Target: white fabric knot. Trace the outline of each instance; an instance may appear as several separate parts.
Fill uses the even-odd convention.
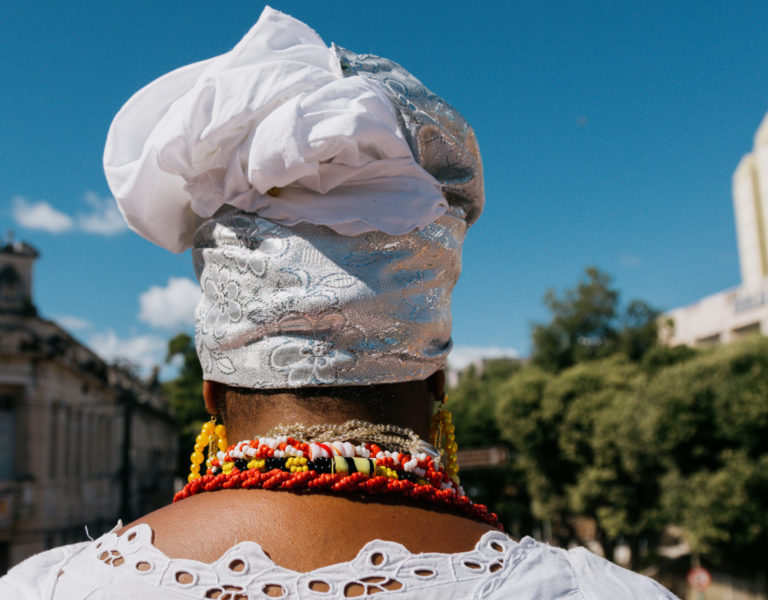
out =
[[[361,76],[344,77],[337,56],[309,26],[268,7],[245,37],[229,53],[175,70],[147,85],[130,99],[113,120],[106,143],[104,165],[109,185],[128,224],[142,236],[176,253],[191,247],[193,231],[226,203],[284,225],[306,222],[327,226],[347,237],[375,230],[396,235],[424,227],[442,215],[448,206],[441,192],[441,184],[417,163],[400,129],[393,104],[378,82]]]

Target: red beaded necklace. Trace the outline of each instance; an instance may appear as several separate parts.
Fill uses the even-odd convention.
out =
[[[268,436],[227,446],[224,428],[207,422],[197,440],[188,484],[174,496],[174,502],[202,492],[223,489],[240,489],[301,490],[331,493],[372,495],[384,494],[395,495],[424,502],[448,507],[503,530],[496,514],[490,512],[485,505],[473,503],[464,493],[455,474],[449,475],[441,464],[441,453],[408,430],[402,429],[397,433],[408,438],[401,443],[392,435],[377,433],[385,428],[390,432],[393,426],[378,426],[356,421],[344,425],[365,426],[375,432],[368,437],[387,440],[396,447],[389,449],[381,442],[363,441],[357,437],[352,441],[327,439],[306,441],[287,435]],[[201,476],[202,451],[206,445],[210,448],[206,474]],[[407,442],[411,448],[402,447]],[[283,433],[290,428],[282,427]]]

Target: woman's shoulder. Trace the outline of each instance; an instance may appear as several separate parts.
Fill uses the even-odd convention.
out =
[[[549,556],[550,569],[543,569],[542,573],[545,577],[548,570],[572,576],[582,596],[588,600],[607,598],[655,600],[675,600],[676,596],[651,578],[624,568],[595,554],[584,547],[578,547],[567,550],[538,542],[533,542],[544,554]],[[567,562],[568,568],[558,564],[560,562]]]
[[[582,589],[588,598],[640,598],[649,600],[656,599],[676,599],[677,597],[653,579],[623,568],[609,561],[594,554],[585,548],[579,548],[568,551],[569,559],[580,582]]]

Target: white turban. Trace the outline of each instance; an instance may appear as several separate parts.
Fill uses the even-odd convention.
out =
[[[456,111],[396,63],[371,55],[359,55],[335,46],[329,49],[309,26],[267,6],[256,24],[231,52],[172,71],[136,93],[116,115],[108,135],[103,162],[109,185],[129,226],[146,238],[176,253],[195,245],[194,257],[203,292],[197,312],[197,345],[206,378],[244,387],[277,387],[395,382],[424,378],[442,366],[450,347],[450,293],[460,270],[460,251],[466,227],[478,217],[483,207],[482,169],[473,131]]]
[[[345,77],[335,51],[327,47],[310,27],[267,6],[258,21],[234,49],[226,54],[175,70],[146,86],[131,98],[116,116],[109,131],[104,158],[105,172],[114,195],[128,224],[144,237],[176,253],[190,247],[194,229],[226,203],[285,225],[307,222],[326,225],[345,236],[377,230],[396,235],[426,226],[446,211],[447,204],[438,181],[418,165],[400,129],[392,103],[380,84],[361,76]],[[279,197],[267,192],[280,187]]]

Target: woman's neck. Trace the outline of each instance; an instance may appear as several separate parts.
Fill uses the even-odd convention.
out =
[[[377,423],[386,423],[409,428],[425,440],[428,436],[434,401],[442,396],[441,376],[433,376],[427,380],[374,386],[302,389],[298,390],[245,390],[207,382],[204,391],[207,407],[215,406],[226,426],[230,443],[262,435],[277,425],[299,423],[306,425],[339,424],[355,419]]]

